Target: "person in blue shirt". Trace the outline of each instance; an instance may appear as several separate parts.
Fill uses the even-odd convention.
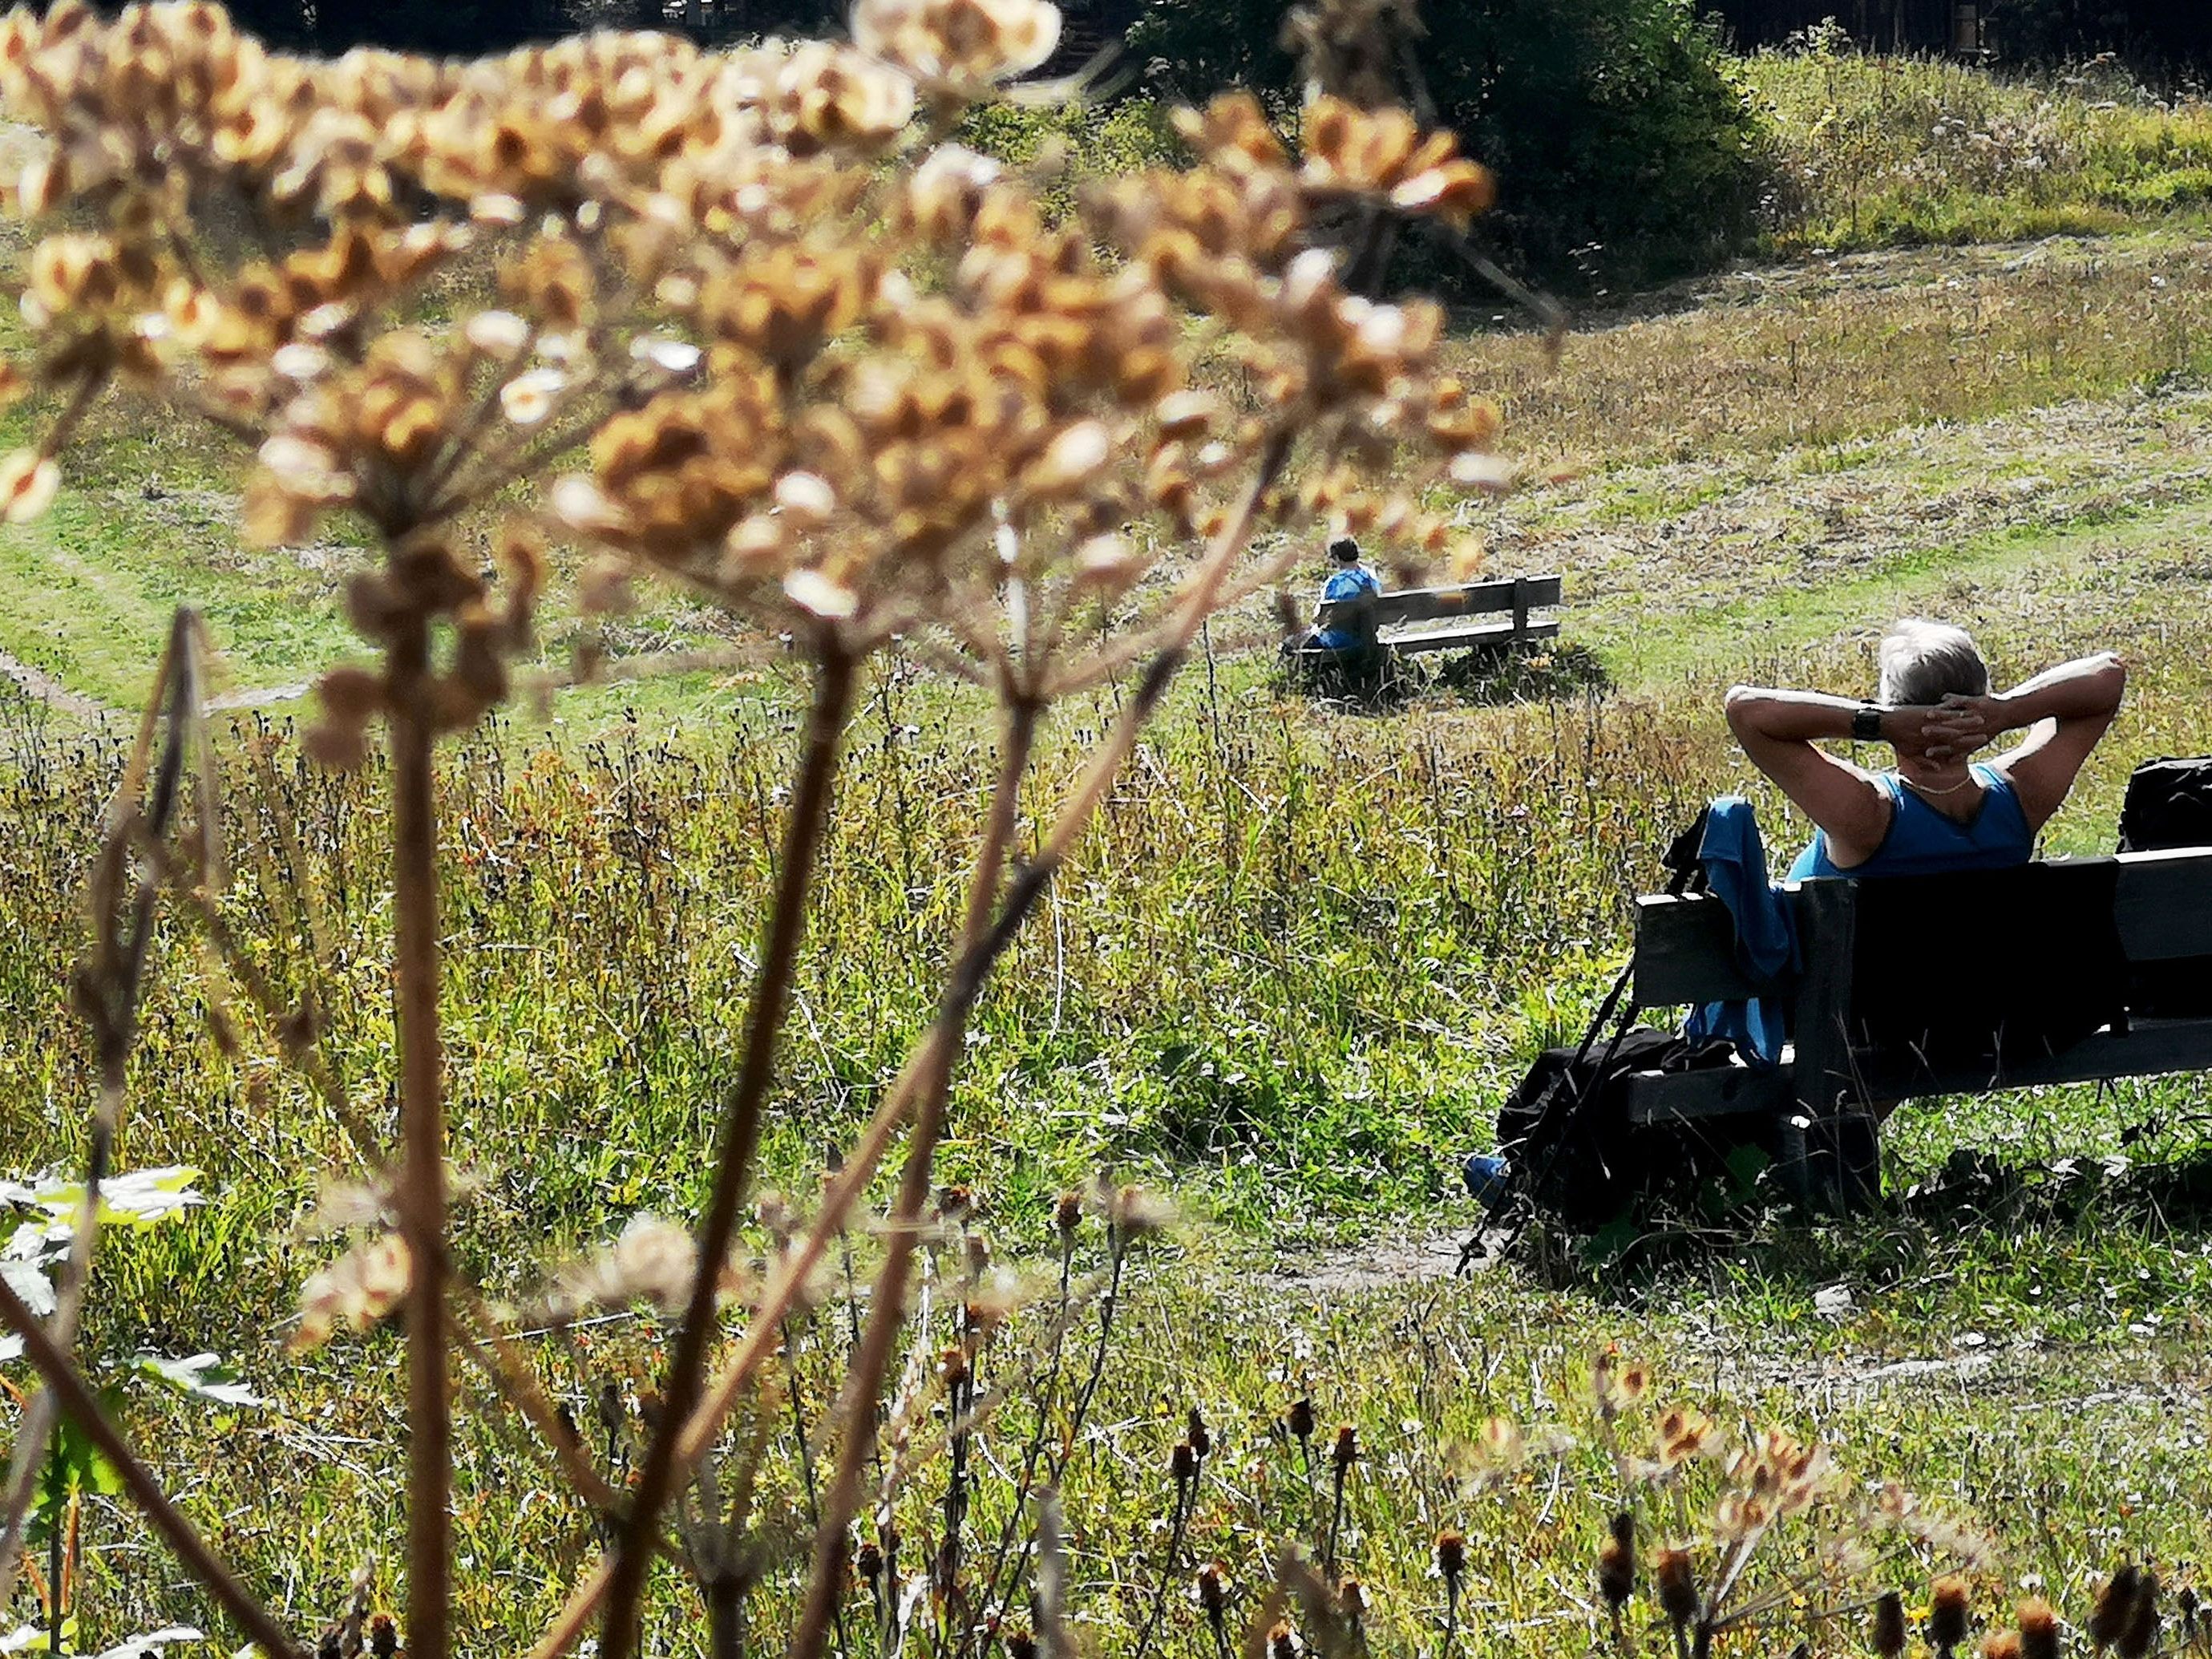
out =
[[[1726,695],[1726,719],[1748,757],[1814,823],[1816,834],[1787,872],[1790,880],[2004,867],[2028,862],[2037,835],[2062,804],[2086,760],[2116,715],[2126,686],[2125,665],[2110,652],[2063,663],[2003,693],[1993,693],[1987,664],[1966,631],[1919,618],[1895,625],[1881,644],[1879,701],[1869,703],[1812,692],[1737,685]],[[1886,742],[1894,753],[1892,769],[1871,772],[1817,746],[1824,740]],[[2025,730],[2027,738],[1991,763],[1971,758],[2003,733]]]
[[[1294,641],[1289,648],[1316,647],[1348,655],[1373,652],[1376,647],[1371,624],[1363,632],[1339,619],[1324,627],[1322,620],[1330,605],[1381,594],[1381,581],[1376,572],[1361,562],[1361,550],[1355,539],[1346,536],[1332,540],[1328,550],[1335,566],[1325,582],[1313,628],[1301,639]]]

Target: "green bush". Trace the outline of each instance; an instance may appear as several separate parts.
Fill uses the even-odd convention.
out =
[[[1723,52],[1688,0],[1436,0],[1421,9],[1426,33],[1412,54],[1441,113],[1499,178],[1499,209],[1478,230],[1512,265],[1546,282],[1577,289],[1655,280],[1706,264],[1748,243],[1766,170],[1762,133]],[[1153,0],[1129,40],[1150,84],[1166,95],[1199,100],[1227,85],[1242,85],[1293,102],[1296,70],[1280,42],[1285,0]]]

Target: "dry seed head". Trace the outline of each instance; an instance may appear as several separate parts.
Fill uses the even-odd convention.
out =
[[[1036,1659],[1037,1646],[1034,1638],[1026,1629],[1016,1628],[1006,1632],[1004,1640],[1008,1659]]]
[[[1332,1450],[1332,1463],[1340,1474],[1346,1472],[1359,1455],[1357,1433],[1354,1425],[1340,1425],[1336,1432]]]
[[[1176,1443],[1170,1454],[1170,1474],[1178,1486],[1185,1486],[1197,1477],[1199,1457],[1190,1443],[1186,1440]]]
[[[364,1242],[309,1278],[301,1291],[301,1323],[289,1345],[295,1352],[321,1346],[341,1326],[356,1331],[367,1329],[398,1307],[411,1279],[411,1254],[404,1238],[392,1232]]]
[[[1613,1518],[1609,1540],[1601,1549],[1598,1575],[1599,1588],[1608,1606],[1617,1610],[1628,1600],[1633,1590],[1636,1573],[1635,1525],[1632,1515],[1623,1510]]]
[[[1964,1578],[1948,1575],[1936,1580],[1931,1588],[1931,1599],[1925,1633],[1929,1645],[1939,1652],[1949,1652],[1966,1638],[1969,1620],[1970,1590]]]
[[[873,1583],[882,1572],[884,1564],[881,1549],[874,1540],[863,1540],[856,1547],[854,1560],[855,1571],[863,1581]]]
[[[2050,1603],[2040,1596],[2021,1600],[2014,1611],[2020,1639],[2020,1659],[2058,1659],[2060,1649],[2057,1618]]]
[[[2127,1562],[2114,1571],[2096,1597],[2086,1629],[2094,1649],[2100,1652],[2119,1640],[2128,1626],[2139,1590],[2141,1575],[2136,1565]]]
[[[1896,1659],[1904,1652],[1907,1641],[1907,1626],[1902,1595],[1894,1589],[1882,1592],[1876,1601],[1869,1636],[1869,1645],[1879,1659]]]
[[[1286,1620],[1278,1620],[1269,1630],[1267,1636],[1267,1650],[1269,1659],[1297,1659],[1304,1648],[1304,1644],[1292,1627]]]
[[[1346,1574],[1340,1578],[1335,1593],[1338,1612],[1348,1625],[1356,1627],[1364,1620],[1370,1604],[1368,1592],[1363,1583],[1356,1576]]]
[[[1284,1420],[1286,1429],[1293,1439],[1302,1443],[1310,1442],[1316,1431],[1316,1419],[1314,1407],[1310,1397],[1301,1397],[1292,1402],[1286,1411]]]
[[[2124,1625],[2114,1646],[2122,1659],[2142,1659],[2156,1647],[2161,1622],[2158,1602],[2161,1589],[2154,1569],[2145,1567],[2138,1574],[2136,1593]]]
[[[1979,1659],[2023,1659],[2024,1647],[2021,1633],[2015,1630],[1996,1630],[1986,1632],[1978,1645]]]
[[[1689,1552],[1686,1548],[1674,1547],[1661,1551],[1654,1562],[1653,1574],[1662,1609],[1675,1629],[1685,1629],[1698,1616],[1699,1598]]]
[[[1437,1571],[1449,1584],[1455,1585],[1465,1569],[1467,1540],[1464,1534],[1457,1528],[1448,1528],[1437,1533],[1434,1543],[1434,1556]]]
[[[1213,1447],[1209,1431],[1198,1408],[1194,1405],[1188,1408],[1186,1437],[1194,1453],[1201,1460],[1209,1455]]]
[[[398,1650],[398,1635],[396,1622],[390,1614],[380,1613],[372,1616],[369,1622],[368,1650],[374,1659],[392,1659]]]
[[[1080,1224],[1083,1205],[1080,1194],[1071,1191],[1062,1193],[1056,1200],[1054,1218],[1055,1229],[1065,1241],[1072,1241]]]
[[[1199,1571],[1194,1582],[1194,1589],[1198,1601],[1211,1621],[1218,1625],[1225,1613],[1231,1589],[1231,1581],[1225,1567],[1219,1561],[1212,1561]]]

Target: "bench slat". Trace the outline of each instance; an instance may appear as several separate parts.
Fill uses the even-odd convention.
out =
[[[2117,854],[2120,869],[2115,899],[2115,916],[2125,954],[2131,963],[2144,963],[2212,956],[2212,848]]]
[[[1402,656],[1445,649],[1465,649],[1495,642],[1554,638],[1560,631],[1557,622],[1530,623],[1517,633],[1510,623],[1470,624],[1437,631],[1390,636],[1382,641],[1390,650]]]
[[[1373,601],[1376,622],[1385,625],[1515,610],[1516,585],[1520,590],[1520,603],[1526,607],[1556,606],[1562,603],[1562,577],[1553,574],[1469,584],[1459,586],[1385,592]]]
[[[1760,988],[1742,973],[1735,958],[1733,921],[1725,906],[1711,896],[1639,896],[1635,923],[1634,996],[1640,1007],[1660,1007],[1744,999],[1758,994]]]
[[[1911,1066],[1869,1070],[1864,1079],[1869,1096],[1876,1098],[1982,1093],[1998,1089],[2033,1087],[2212,1069],[2212,1018],[2135,1021],[2126,1032],[2106,1031],[2089,1036],[2056,1055],[2026,1061],[1997,1076],[1984,1069],[1951,1068],[1934,1072]],[[1737,1113],[1778,1112],[1794,1103],[1794,1049],[1779,1067],[1758,1072],[1741,1066],[1678,1073],[1639,1073],[1628,1079],[1628,1104],[1631,1121],[1641,1123],[1687,1121]]]

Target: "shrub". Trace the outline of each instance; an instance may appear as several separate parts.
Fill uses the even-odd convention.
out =
[[[1687,0],[1440,0],[1422,9],[1425,33],[1413,54],[1440,113],[1499,178],[1498,210],[1486,222],[1512,262],[1546,281],[1577,287],[1651,281],[1705,265],[1747,244],[1767,171],[1762,133],[1717,42]],[[1156,88],[1189,97],[1231,83],[1273,92],[1287,105],[1295,88],[1289,58],[1279,37],[1285,9],[1279,0],[1156,0],[1131,35],[1131,46]]]

